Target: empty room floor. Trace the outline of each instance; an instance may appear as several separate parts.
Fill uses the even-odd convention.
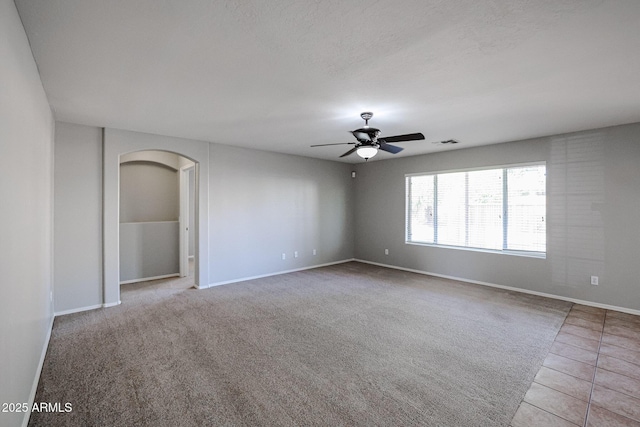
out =
[[[640,316],[575,304],[568,315],[550,351],[512,421],[512,427],[553,426],[573,427],[578,426],[596,427],[605,426],[640,426]],[[164,292],[187,288],[191,285],[183,279],[167,279],[156,281],[145,282],[123,289],[123,298],[130,299],[143,298],[146,292]]]
[[[188,278],[159,280],[123,286],[121,307],[65,316],[56,320],[49,358],[67,361],[63,364],[47,361],[37,398],[74,401],[74,414],[33,414],[30,425],[77,425],[102,421],[110,425],[196,425],[201,421],[223,421],[230,425],[253,425],[260,420],[292,425],[316,412],[315,424],[385,425],[402,413],[407,425],[480,425],[472,417],[486,410],[492,425],[531,426],[640,426],[640,317],[632,315],[513,292],[356,263],[345,264],[257,280],[203,291],[190,290]],[[170,406],[180,396],[164,401],[156,390],[175,392],[174,386],[189,393],[204,393],[214,386],[225,386],[211,396],[188,400],[191,411],[174,419],[169,411],[166,420],[154,418],[159,412],[154,398]],[[201,356],[189,359],[191,351],[182,353],[182,341],[195,331],[196,322],[203,322],[216,340],[213,346],[199,339],[190,342]],[[79,350],[82,360],[99,362],[87,365],[70,364],[86,370],[72,386],[63,383],[74,372],[66,366]],[[509,392],[498,382],[491,393],[478,395],[501,375],[527,379]],[[203,370],[205,388],[194,388],[184,365],[190,363]],[[455,365],[455,354],[473,354],[468,379]],[[440,370],[428,370],[442,358],[432,356],[451,341],[451,347]],[[517,333],[499,343],[493,340],[501,328]],[[317,353],[333,355],[332,364],[308,357]],[[444,422],[431,416],[446,406],[451,408]],[[505,353],[498,348],[508,349],[511,353],[502,363],[500,354],[481,355],[484,350]],[[408,335],[382,352],[383,343],[404,333]],[[539,352],[527,365],[511,359]],[[306,411],[300,404],[305,396],[318,398]],[[147,380],[153,382],[151,401],[142,386]],[[465,418],[459,416],[474,402],[480,406]],[[398,404],[376,415],[376,411],[395,398]],[[138,323],[139,314],[146,311],[153,322]],[[316,380],[333,379],[324,393]],[[278,373],[264,378],[256,365]],[[520,347],[514,342],[530,334],[528,345]],[[136,356],[120,354],[129,342]],[[449,388],[454,401],[438,398]],[[295,347],[271,345],[280,338],[285,345],[293,340]],[[160,346],[144,344],[158,334]],[[169,317],[159,314],[162,307],[177,314]],[[123,375],[103,375],[105,366]],[[127,330],[136,332],[129,338],[117,335]],[[496,365],[479,379],[474,374]],[[471,340],[478,340],[478,347],[465,349]],[[138,356],[145,362],[124,366]],[[448,339],[432,347],[440,334]],[[353,351],[365,343],[366,352]],[[168,375],[167,385],[157,381]],[[292,395],[286,389],[299,386]],[[375,365],[385,359],[389,364]],[[340,336],[338,343],[328,342]]]
[[[640,316],[575,304],[572,308],[557,336],[548,355],[513,419],[511,425],[517,427],[544,426],[548,427],[559,426],[573,427],[578,426],[598,427],[605,426],[640,426]]]

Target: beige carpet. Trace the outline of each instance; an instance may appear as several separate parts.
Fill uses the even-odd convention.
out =
[[[35,401],[72,403],[72,413],[33,413],[30,426],[219,426],[299,426],[303,425],[344,426],[507,426],[542,363],[570,307],[569,303],[351,262],[344,264],[255,280],[198,291],[174,285],[140,284],[123,292],[123,305],[56,318]]]

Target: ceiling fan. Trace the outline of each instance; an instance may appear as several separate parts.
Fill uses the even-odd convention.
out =
[[[378,149],[394,154],[398,153],[404,149],[401,147],[389,144],[389,142],[405,142],[417,140],[425,140],[423,133],[416,133],[386,137],[379,137],[380,130],[369,126],[368,122],[373,116],[373,112],[363,112],[360,116],[365,122],[364,127],[351,131],[357,142],[322,144],[312,145],[311,147],[338,145],[354,145],[356,146],[339,157],[345,157],[355,152],[366,161],[377,154]]]

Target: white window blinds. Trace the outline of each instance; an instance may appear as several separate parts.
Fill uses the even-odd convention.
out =
[[[407,211],[406,226],[406,242],[431,244],[505,251],[546,252],[546,168],[544,164],[435,174],[406,176]]]

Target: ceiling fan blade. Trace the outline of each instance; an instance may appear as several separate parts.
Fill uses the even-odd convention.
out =
[[[345,143],[337,143],[323,144],[311,145],[310,147],[328,146],[337,145],[354,145],[357,143],[353,142],[349,142]]]
[[[343,155],[339,156],[341,158],[349,155],[355,152],[358,149],[355,147],[345,153]]]
[[[379,141],[387,142],[404,142],[416,140],[424,140],[425,138],[423,134],[421,133],[411,133],[413,134],[409,134],[387,137],[385,137],[379,138]]]
[[[404,148],[385,143],[381,143],[378,149],[394,154],[401,152]]]

